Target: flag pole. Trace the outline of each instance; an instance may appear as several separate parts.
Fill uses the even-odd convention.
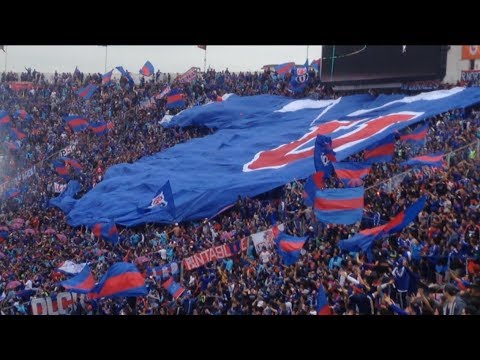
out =
[[[333,45],[332,50],[331,67],[330,81],[333,81],[334,62],[335,54],[334,56],[335,52],[335,45]]]
[[[307,55],[306,56],[308,62],[309,54],[309,47],[307,44]]]
[[[104,73],[108,72],[106,71],[107,67],[107,51],[108,47],[109,46],[105,45],[105,66]]]
[[[207,47],[205,47],[204,60],[204,73],[206,73],[206,69],[207,53]]]
[[[7,46],[5,45],[3,49],[5,53],[5,62],[4,67],[5,77],[7,73],[7,59],[8,55],[7,50]]]

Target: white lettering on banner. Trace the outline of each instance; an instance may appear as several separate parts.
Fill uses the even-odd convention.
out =
[[[76,147],[76,143],[72,143],[63,149],[59,151],[60,156],[63,157],[68,155],[74,151]]]
[[[224,244],[203,251],[195,254],[183,260],[186,270],[192,270],[202,266],[212,261],[230,257],[234,255],[230,250],[229,244]],[[247,250],[248,241],[247,237],[240,240],[240,251],[244,251]]]
[[[83,305],[85,295],[67,292],[63,292],[56,295],[58,296],[53,301],[50,297],[40,298],[35,298],[31,300],[31,307],[33,315],[63,315],[67,314],[68,309],[70,305],[77,301],[77,297],[79,296]]]
[[[185,82],[190,82],[196,77],[198,68],[192,67],[183,74],[178,77],[178,80],[180,83]]]
[[[253,234],[251,235],[253,243],[255,247],[257,254],[259,254],[264,246],[268,249],[270,250],[273,248],[274,244],[274,239],[273,232],[272,228],[267,230]],[[284,229],[284,225],[279,223],[278,227],[279,231],[283,231]]]

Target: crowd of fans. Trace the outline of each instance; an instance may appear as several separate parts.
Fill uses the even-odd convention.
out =
[[[480,113],[473,109],[453,111],[431,118],[426,147],[410,147],[397,140],[394,162],[374,165],[365,182],[365,212],[361,223],[351,226],[325,225],[317,221],[311,208],[304,206],[302,181],[297,181],[253,199],[240,197],[235,206],[214,218],[168,226],[156,224],[120,229],[121,244],[114,246],[93,236],[89,229],[68,227],[63,212],[47,204],[55,195],[53,183],[66,183],[55,171],[52,162],[66,145],[75,144],[75,150],[69,155],[82,165],[82,172],[71,171],[70,176],[81,183],[84,193],[100,182],[107,168],[118,163],[131,162],[193,138],[208,135],[213,129],[193,127],[164,129],[159,123],[168,113],[165,100],[154,97],[173,80],[158,73],[149,81],[143,80],[133,88],[125,79],[102,86],[88,102],[74,93],[78,88],[89,83],[101,84],[101,74],[55,74],[53,81],[47,81],[43,75],[30,69],[19,78],[35,83],[34,89],[17,91],[10,89],[7,81],[18,81],[12,74],[2,74],[0,86],[0,109],[12,114],[22,109],[32,116],[31,120],[12,118],[12,126],[26,134],[19,149],[3,149],[1,183],[9,181],[20,172],[36,165],[36,173],[18,185],[19,193],[2,201],[0,219],[0,308],[1,314],[31,314],[30,299],[37,297],[55,297],[64,290],[58,283],[66,277],[56,269],[63,261],[88,262],[97,280],[113,264],[120,261],[134,262],[144,274],[147,268],[175,262],[213,246],[236,241],[282,222],[288,234],[308,237],[301,258],[295,265],[284,266],[274,247],[266,247],[257,253],[251,241],[247,250],[236,255],[175,276],[187,290],[175,301],[156,278],[145,276],[149,294],[133,303],[124,298],[85,300],[71,307],[71,314],[130,314],[291,315],[316,314],[317,290],[322,283],[334,314],[478,314],[480,310],[480,211],[480,170],[474,142],[479,138]],[[187,108],[215,100],[227,93],[242,95],[272,94],[318,98],[334,97],[338,95],[321,84],[314,71],[310,72],[308,85],[303,93],[295,94],[288,89],[289,77],[281,78],[270,72],[237,74],[210,70],[188,84],[178,84],[186,95]],[[365,228],[385,223],[424,194],[429,194],[427,205],[414,223],[399,234],[382,240],[375,245],[373,261],[361,252],[344,253],[338,247],[338,242]],[[418,173],[409,172],[396,186],[385,187],[386,180],[403,171],[398,163],[414,155],[431,153],[438,150],[452,151],[448,169]],[[73,133],[62,118],[70,114],[81,114],[91,120],[103,120],[114,125],[106,135],[98,136],[89,130]],[[341,182],[333,176],[326,186],[339,187]],[[14,141],[5,129],[1,129],[7,141]],[[144,104],[153,97],[154,103]]]

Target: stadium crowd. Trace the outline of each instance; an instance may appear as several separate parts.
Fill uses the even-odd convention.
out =
[[[428,135],[425,147],[411,147],[397,139],[394,162],[374,165],[365,182],[365,212],[361,222],[352,226],[324,225],[316,220],[311,208],[303,205],[303,181],[297,181],[253,199],[239,198],[236,205],[211,219],[172,225],[149,224],[120,230],[120,244],[115,246],[95,237],[89,229],[69,227],[62,211],[47,204],[56,194],[54,183],[65,184],[52,165],[60,150],[75,143],[71,156],[83,166],[81,172],[69,170],[70,178],[80,181],[84,194],[101,181],[106,169],[115,164],[134,161],[195,137],[205,136],[215,130],[206,128],[164,128],[159,124],[166,116],[176,113],[166,110],[166,100],[156,96],[173,80],[159,73],[132,88],[126,79],[103,86],[87,102],[74,92],[86,84],[102,84],[102,74],[55,74],[53,81],[47,81],[42,74],[29,69],[18,78],[13,73],[2,74],[0,86],[0,109],[12,115],[22,109],[32,117],[12,116],[12,126],[26,136],[22,139],[2,127],[6,141],[17,145],[3,149],[1,183],[8,182],[18,174],[35,165],[35,173],[2,199],[0,220],[0,310],[2,314],[31,315],[30,300],[36,297],[55,297],[64,290],[58,283],[67,277],[56,269],[67,259],[79,263],[88,262],[96,279],[118,261],[133,262],[144,275],[149,294],[133,302],[125,298],[85,299],[72,305],[69,314],[224,315],[305,315],[317,313],[317,290],[322,283],[332,314],[390,314],[411,315],[432,314],[480,314],[480,188],[480,169],[475,142],[480,138],[480,113],[477,109],[455,110],[429,119]],[[294,265],[284,266],[274,246],[266,246],[258,251],[250,241],[247,251],[174,276],[187,289],[176,301],[161,285],[162,281],[153,276],[147,276],[147,268],[176,262],[213,246],[234,242],[281,223],[289,234],[308,237],[300,260]],[[227,92],[242,95],[273,94],[299,97],[326,98],[339,96],[330,89],[323,87],[314,71],[310,71],[308,86],[300,95],[288,90],[289,77],[283,78],[269,72],[239,74],[209,70],[190,83],[178,84],[186,96],[186,107],[217,101]],[[363,252],[341,252],[337,243],[364,228],[385,223],[424,194],[430,195],[426,207],[408,228],[377,243],[371,260]],[[449,158],[449,168],[436,171],[409,172],[392,187],[388,180],[403,172],[400,162],[414,155],[428,154],[438,150],[455,151]],[[111,123],[106,135],[98,136],[89,130],[74,133],[62,119],[69,114],[81,114],[89,119]],[[10,89],[7,81],[33,81],[34,89],[17,91]],[[340,181],[334,177],[327,182],[327,187],[340,187]]]

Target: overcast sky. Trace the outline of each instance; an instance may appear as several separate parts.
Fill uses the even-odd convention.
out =
[[[97,46],[7,46],[7,71],[21,71],[26,67],[34,68],[42,72],[73,72],[76,65],[82,72],[104,72],[105,62],[105,47]],[[120,65],[132,72],[137,72],[148,59],[157,71],[158,68],[162,72],[184,72],[192,66],[197,66],[203,70],[204,60],[204,51],[194,45],[190,46],[108,46],[107,70]],[[307,54],[307,46],[257,46],[207,46],[207,65],[217,70],[223,70],[228,67],[230,71],[250,71],[260,70],[264,64],[275,64],[293,61],[299,64],[304,64]],[[309,46],[309,61],[321,57],[321,46]],[[5,53],[0,51],[1,72],[5,69]]]

